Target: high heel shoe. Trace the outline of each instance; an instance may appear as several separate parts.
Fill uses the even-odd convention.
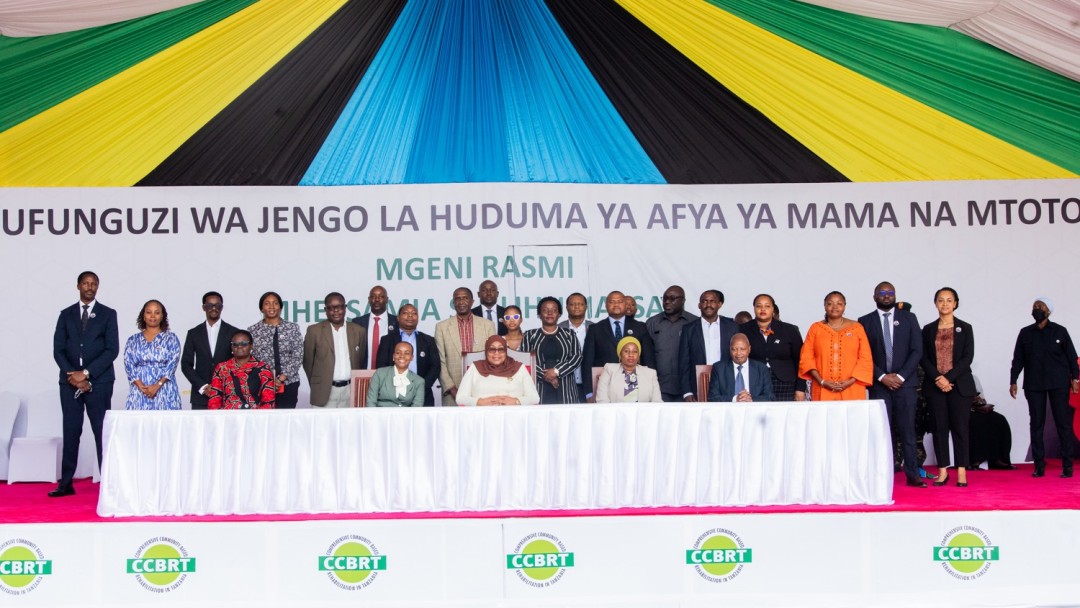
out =
[[[949,480],[949,476],[947,474],[944,479],[940,480],[936,480],[931,484],[936,487],[941,487],[947,485],[947,484]]]
[[[962,482],[958,480],[956,483],[956,486],[959,487],[967,487],[968,485],[968,483],[966,481]]]

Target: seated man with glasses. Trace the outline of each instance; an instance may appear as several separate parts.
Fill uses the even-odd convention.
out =
[[[273,409],[276,395],[273,372],[266,363],[252,358],[252,336],[247,330],[238,330],[233,334],[230,342],[232,358],[218,365],[211,380],[210,396],[208,404],[209,409]]]
[[[210,381],[216,366],[231,357],[229,342],[237,328],[222,320],[223,296],[214,290],[202,295],[202,307],[206,320],[188,331],[184,343],[180,364],[182,372],[191,385],[191,405],[193,410],[204,410],[208,408]]]

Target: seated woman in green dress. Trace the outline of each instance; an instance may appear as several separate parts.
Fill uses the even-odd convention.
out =
[[[395,345],[392,357],[393,365],[377,369],[370,382],[367,398],[367,407],[422,407],[424,403],[425,380],[408,369],[414,355],[412,345],[407,342],[401,342]]]

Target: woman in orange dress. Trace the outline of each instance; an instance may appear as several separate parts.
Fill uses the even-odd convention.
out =
[[[811,401],[850,400],[866,400],[867,388],[872,384],[873,362],[869,341],[860,323],[843,316],[846,309],[846,299],[842,293],[834,291],[825,296],[825,319],[810,326],[800,353],[799,377],[811,380]]]

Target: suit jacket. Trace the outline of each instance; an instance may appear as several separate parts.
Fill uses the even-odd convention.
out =
[[[307,328],[304,339],[303,368],[310,384],[311,394],[310,400],[312,405],[322,406],[328,402],[334,378],[335,354],[333,331],[330,321],[323,321]],[[347,338],[351,370],[362,369],[366,358],[367,341],[365,328],[355,323],[346,323],[342,325],[347,334]]]
[[[216,365],[231,357],[231,335],[239,329],[219,319],[218,336],[212,357],[205,321],[187,331],[180,361],[182,372],[191,385],[191,404],[205,410],[209,401],[208,397],[198,392],[202,386],[209,385]]]
[[[588,328],[583,349],[582,366],[582,387],[586,395],[593,393],[591,368],[603,366],[610,363],[619,363],[619,359],[614,332],[608,317],[596,322]],[[640,365],[650,366],[654,365],[652,342],[646,325],[642,322],[623,317],[623,337],[632,336],[638,339],[641,343]]]
[[[59,314],[54,334],[54,359],[59,368],[59,380],[61,384],[67,385],[67,372],[74,371],[89,370],[91,383],[110,383],[115,381],[113,363],[120,351],[116,311],[96,301],[84,332],[82,328],[81,316],[82,312],[81,304],[75,304],[62,310]]]
[[[944,375],[948,381],[954,385],[961,396],[974,397],[977,391],[971,369],[974,352],[974,342],[972,325],[954,317],[954,326],[952,360],[952,369]],[[940,320],[934,320],[922,329],[923,356],[921,362],[925,375],[925,382],[932,386],[939,375],[936,346],[936,339]]]
[[[505,307],[497,304],[495,308],[497,317],[496,320],[498,335],[506,335],[508,331],[504,323],[503,318],[505,311]],[[478,305],[472,309],[474,315],[488,320],[484,316],[484,311],[482,305]]]
[[[696,396],[697,390],[696,366],[707,364],[703,331],[700,319],[684,327],[680,338],[679,365],[682,395],[690,394]],[[721,361],[730,359],[729,343],[732,336],[738,332],[738,326],[733,319],[718,314],[718,323],[720,327],[722,344],[721,353]]]
[[[439,322],[435,329],[435,339],[440,358],[440,381],[444,397],[444,405],[456,405],[456,401],[447,395],[447,391],[458,386],[463,374],[461,355],[462,351],[475,352],[483,350],[486,339],[497,332],[494,324],[482,318],[474,316],[472,320],[474,333],[472,344],[462,348],[458,328],[458,318],[455,314],[449,318]]]
[[[873,362],[873,374],[874,382],[870,389],[887,390],[878,380],[885,373],[896,373],[904,378],[904,384],[900,390],[915,390],[917,385],[916,368],[920,363],[923,355],[921,330],[916,316],[908,310],[894,307],[892,311],[893,327],[892,337],[893,357],[891,369],[887,369],[881,318],[876,310],[859,318],[859,322],[863,325],[871,347]]]
[[[558,322],[558,327],[565,328],[575,333],[575,338],[577,334],[575,330],[571,325],[569,319]],[[589,327],[591,327],[595,323],[587,319],[582,321],[587,333]],[[576,374],[583,378],[585,374],[582,370],[583,366],[579,365]],[[579,400],[584,401],[584,393],[579,396]],[[581,345],[583,349],[583,343]],[[591,375],[591,370],[589,372]],[[591,377],[590,382],[591,384]]]
[[[713,364],[708,393],[708,402],[731,402],[735,396],[735,372],[732,361],[728,359],[718,361]],[[746,364],[749,368],[749,384],[745,387],[750,393],[753,402],[769,402],[774,400],[771,370],[759,361],[748,359]]]
[[[382,338],[398,331],[398,321],[396,316],[387,312],[387,323],[385,327],[379,327],[382,332],[380,339],[380,346],[382,342]],[[371,314],[369,312],[357,317],[352,320],[352,322],[359,325],[367,330],[369,327]],[[368,367],[367,354],[361,364],[363,369]],[[369,336],[365,335],[365,352]],[[374,368],[379,367],[377,361]],[[369,353],[376,355],[378,353]]]
[[[750,358],[766,364],[772,374],[782,381],[793,382],[798,380],[798,367],[803,341],[801,332],[797,326],[774,319],[770,327],[773,333],[768,338],[768,343],[762,334],[755,319],[739,327],[739,332],[747,335],[751,349]],[[795,389],[806,390],[804,386]]]
[[[366,405],[370,407],[386,406],[417,407],[424,405],[424,393],[426,385],[424,379],[410,371],[405,373],[410,382],[403,397],[398,397],[393,382],[396,369],[392,366],[377,369],[371,379],[369,386]],[[427,390],[427,396],[431,397],[431,391]],[[380,342],[380,352],[382,349],[382,342]]]
[[[416,337],[417,347],[413,357],[417,367],[417,374],[423,378],[427,389],[424,400],[424,406],[434,406],[434,397],[432,392],[435,382],[440,378],[441,365],[438,348],[433,337],[416,330],[414,333]],[[376,367],[380,368],[393,366],[393,349],[401,340],[400,329],[380,340],[376,361]]]
[[[617,362],[605,364],[603,371],[598,379],[596,390],[596,399],[598,403],[622,403],[622,398],[625,385],[625,380],[621,365]],[[660,388],[656,371],[643,365],[638,365],[635,372],[638,376],[638,403],[657,403],[662,402],[662,393]]]

